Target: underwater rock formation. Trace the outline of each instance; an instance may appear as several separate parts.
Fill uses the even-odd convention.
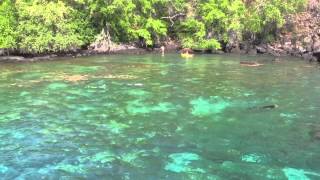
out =
[[[172,162],[168,163],[165,167],[165,171],[166,170],[178,173],[185,172],[203,172],[205,171],[199,168],[194,168],[190,165],[192,161],[195,161],[200,160],[200,156],[196,154],[192,153],[184,152],[186,153],[176,153],[169,155],[169,159],[170,158]]]
[[[192,111],[191,113],[195,116],[202,117],[209,116],[209,115],[221,113],[223,110],[229,106],[230,106],[230,103],[226,101],[219,97],[215,96],[207,99],[200,97],[189,102],[192,106]]]

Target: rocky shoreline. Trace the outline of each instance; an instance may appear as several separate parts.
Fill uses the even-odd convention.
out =
[[[279,31],[277,40],[271,43],[256,44],[245,42],[239,42],[239,43],[222,50],[214,50],[210,51],[206,50],[200,50],[194,49],[194,53],[226,54],[230,53],[235,54],[245,54],[250,55],[265,54],[277,57],[284,56],[290,56],[299,57],[309,61],[315,61],[320,62],[320,14],[316,11],[308,11],[293,15],[287,18],[285,26],[281,29]],[[87,50],[76,50],[71,52],[63,53],[39,55],[29,56],[31,55],[14,55],[5,55],[5,51],[0,49],[0,62],[29,62],[61,59],[67,57],[73,58],[86,56],[99,55],[122,54],[137,54],[156,53],[160,53],[161,51],[159,47],[155,48],[140,48],[136,45],[120,44],[109,43],[103,42],[99,42],[98,44],[90,45]],[[173,41],[165,42],[166,52],[179,52],[182,46],[178,43]]]
[[[88,50],[78,50],[70,52],[62,53],[57,53],[38,55],[26,55],[16,54],[12,53],[11,55],[7,55],[4,51],[0,52],[0,62],[30,62],[50,60],[54,60],[66,58],[73,58],[90,56],[99,55],[106,55],[127,54],[125,55],[135,54],[160,53],[161,53],[161,49],[159,48],[140,48],[136,46],[124,44],[120,44],[118,45],[113,45],[111,49],[108,47],[91,48]],[[179,46],[175,44],[167,44],[166,48],[166,52],[168,53],[172,53],[180,51],[179,50]]]
[[[218,50],[209,51],[207,50],[201,50],[193,49],[194,53],[199,54],[228,54],[251,55],[270,55],[276,57],[281,57],[290,56],[299,57],[306,60],[311,61],[316,61],[320,62],[320,40],[319,43],[319,49],[315,49],[310,51],[305,50],[301,48],[295,48],[291,47],[286,49],[278,43],[257,45],[258,46],[252,46],[252,48],[246,48],[240,44],[238,48],[234,48],[227,52],[226,51]],[[159,48],[148,49],[135,47],[132,46],[128,49],[127,46],[123,46],[123,47],[112,51],[80,50],[72,52],[67,53],[53,54],[39,55],[35,56],[9,55],[0,55],[0,62],[28,62],[45,61],[56,60],[66,58],[73,58],[90,56],[99,55],[133,55],[159,53],[161,53],[161,49]],[[178,53],[181,49],[181,47],[177,45],[166,47],[166,53]]]
[[[43,61],[56,60],[66,58],[73,58],[89,56],[100,55],[120,54],[144,54],[152,51],[150,51],[146,50],[137,48],[137,49],[124,50],[113,52],[100,52],[88,50],[81,50],[74,52],[55,54],[41,55],[33,56],[27,55],[29,56],[13,55],[4,55],[0,56],[0,62],[30,62]]]
[[[108,52],[99,52],[87,50],[83,50],[71,53],[55,54],[42,55],[30,57],[31,56],[6,55],[0,56],[0,62],[15,63],[45,61],[57,60],[65,58],[74,58],[90,56],[101,55],[128,55],[155,54],[161,52],[160,48],[148,49],[138,48],[133,49],[123,50]],[[310,53],[302,55],[297,55],[297,51],[293,53],[294,55],[286,53],[278,53],[278,50],[273,49],[271,45],[262,45],[260,46],[256,46],[256,48],[252,49],[248,52],[242,49],[233,51],[232,52],[216,51],[194,50],[194,54],[228,54],[251,55],[257,55],[261,54],[270,55],[275,57],[284,56],[290,56],[301,57],[304,59],[311,61],[319,61],[319,57],[314,54]],[[166,53],[178,53],[180,49],[166,49]],[[320,57],[320,53],[316,54]]]
[[[307,60],[312,61],[320,61],[320,15],[318,11],[308,11],[293,15],[287,18],[285,26],[281,29],[278,36],[278,40],[274,42],[267,45],[261,46],[259,47],[258,51],[269,53],[276,56],[293,56],[300,57]]]

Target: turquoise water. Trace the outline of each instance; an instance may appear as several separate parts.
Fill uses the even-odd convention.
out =
[[[156,55],[124,56],[104,56],[43,62],[14,64],[0,64],[0,179],[151,179],[235,179],[255,180],[266,179],[280,180],[284,179],[297,180],[320,179],[320,141],[313,137],[320,128],[320,70],[318,65],[295,59],[283,59],[279,62],[272,62],[270,57],[199,55],[189,60],[181,59],[179,55],[170,54],[163,57]],[[239,61],[257,61],[265,65],[258,67],[247,67],[239,65]],[[278,105],[273,109],[261,108],[268,105]]]

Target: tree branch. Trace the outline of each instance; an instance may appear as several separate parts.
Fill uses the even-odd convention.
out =
[[[174,24],[174,19],[176,19],[176,18],[181,16],[185,16],[187,15],[183,13],[179,13],[174,15],[173,16],[161,17],[161,19],[169,19],[169,20],[171,23],[171,28]]]

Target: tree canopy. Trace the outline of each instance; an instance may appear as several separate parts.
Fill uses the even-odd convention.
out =
[[[277,30],[284,25],[286,16],[303,9],[306,4],[306,0],[67,0],[1,0],[0,5],[0,48],[13,49],[23,53],[33,53],[31,54],[70,51],[84,47],[92,43],[102,30],[106,28],[114,42],[123,43],[136,43],[144,47],[151,47],[171,39],[178,41],[184,47],[204,49],[219,49],[224,45],[236,40],[243,40],[247,38],[253,40],[268,41],[273,39]]]
[[[4,0],[0,5],[0,48],[15,48],[16,46],[17,33],[15,30],[15,28],[17,24],[17,19],[15,7],[13,2],[9,0]]]

